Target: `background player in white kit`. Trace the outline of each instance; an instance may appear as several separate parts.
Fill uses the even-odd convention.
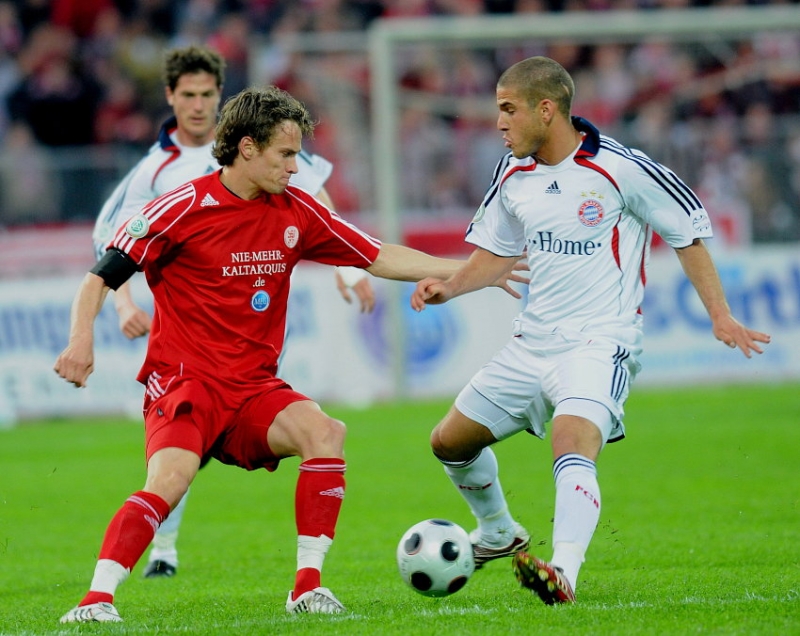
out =
[[[530,279],[528,304],[515,321],[513,335],[506,346],[472,378],[430,437],[432,448],[480,524],[471,536],[478,568],[489,560],[513,555],[516,578],[548,604],[573,602],[578,574],[599,519],[601,501],[595,462],[604,445],[623,438],[623,407],[639,365],[642,336],[642,306],[651,234],[655,230],[673,249],[708,312],[715,338],[751,357],[770,336],[746,328],[732,317],[715,267],[702,239],[712,237],[710,219],[696,195],[671,171],[642,154],[598,133],[588,121],[570,116],[575,85],[566,70],[550,58],[533,57],[511,66],[497,83],[498,127],[510,152],[500,162],[488,192],[468,230],[466,240],[477,246],[466,265],[447,280],[427,279],[419,282],[411,300],[416,311],[488,285],[527,251]],[[489,445],[525,430],[543,438],[550,418],[556,494],[553,533],[553,556],[549,562],[526,553],[530,535],[511,517],[498,476],[497,460]]]
[[[194,179],[219,169],[219,164],[212,154],[216,122],[224,81],[225,62],[221,55],[206,48],[192,46],[168,51],[164,63],[165,97],[175,115],[162,125],[158,139],[145,156],[121,181],[104,204],[96,221],[93,239],[97,260],[101,259],[117,229],[152,200]],[[145,577],[174,576],[178,563],[176,541],[186,502],[185,496],[156,533],[144,573]],[[332,164],[320,156],[303,151],[297,157],[298,172],[292,177],[291,183],[315,195],[330,208],[335,209],[324,185],[332,171]],[[114,293],[114,304],[122,333],[131,339],[149,334],[152,317],[133,300],[129,282],[125,284]],[[352,288],[358,299],[362,312],[371,312],[375,303],[375,295],[367,274],[361,268],[336,268],[336,283],[346,302],[352,301],[347,288]]]

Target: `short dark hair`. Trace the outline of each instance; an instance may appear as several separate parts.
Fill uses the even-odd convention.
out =
[[[536,56],[521,61],[513,65],[504,72],[498,81],[498,86],[517,89],[520,93],[531,106],[535,106],[543,99],[548,99],[557,104],[559,110],[565,117],[569,117],[575,92],[574,82],[569,74],[563,66],[554,60],[541,56]]]
[[[196,46],[168,50],[165,55],[163,71],[163,80],[165,85],[174,91],[181,76],[195,73],[206,72],[214,76],[218,88],[222,87],[225,79],[224,75],[226,63],[223,57],[218,53],[208,48]]]
[[[245,137],[251,137],[260,150],[268,146],[277,127],[284,121],[292,121],[298,125],[303,136],[312,136],[315,124],[305,106],[288,93],[274,86],[264,88],[248,88],[228,99],[221,109],[219,121],[216,128],[216,138],[212,153],[222,167],[232,165],[239,153],[238,146],[240,140]]]

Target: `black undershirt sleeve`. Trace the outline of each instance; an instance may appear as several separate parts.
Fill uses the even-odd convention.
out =
[[[102,278],[107,286],[115,291],[139,270],[135,262],[126,254],[116,248],[111,247],[104,255],[94,266],[90,271]]]

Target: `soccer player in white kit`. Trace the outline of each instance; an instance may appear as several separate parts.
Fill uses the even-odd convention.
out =
[[[672,248],[708,312],[715,338],[749,356],[771,337],[744,327],[732,316],[717,272],[702,239],[712,237],[711,221],[697,196],[671,171],[639,152],[599,133],[587,120],[570,116],[575,84],[562,66],[547,57],[533,57],[511,66],[497,83],[498,127],[510,152],[499,163],[484,200],[469,227],[466,240],[477,247],[465,266],[447,280],[427,279],[419,282],[410,302],[416,311],[486,286],[526,253],[531,276],[527,306],[514,321],[512,337],[504,348],[473,377],[431,435],[431,447],[479,523],[471,535],[477,567],[495,558],[512,556],[516,578],[547,604],[574,602],[579,571],[599,519],[601,502],[595,461],[605,444],[624,438],[623,407],[638,370],[642,343],[642,305],[652,231],[657,232]],[[552,559],[547,561],[528,554],[529,533],[511,517],[498,476],[498,464],[490,445],[525,430],[543,438],[550,419],[555,495]]]
[[[97,218],[92,236],[97,259],[101,259],[116,231],[152,200],[198,177],[217,171],[220,166],[212,154],[216,121],[223,88],[225,62],[221,55],[206,48],[192,46],[169,51],[165,58],[164,69],[165,97],[175,114],[162,125],[157,141],[116,187],[104,204]],[[145,578],[174,576],[178,565],[177,538],[186,502],[185,496],[157,531],[144,573]],[[315,195],[330,208],[335,209],[324,186],[332,171],[332,163],[317,155],[302,150],[297,158],[298,171],[290,182]],[[114,293],[114,305],[119,317],[120,330],[130,339],[143,336],[150,332],[151,316],[132,299],[129,282]],[[370,312],[374,308],[375,295],[367,274],[360,268],[337,268],[337,286],[347,302],[351,301],[348,288],[352,288],[359,300],[361,311]]]

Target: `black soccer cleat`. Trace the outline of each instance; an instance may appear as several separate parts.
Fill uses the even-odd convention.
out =
[[[143,573],[143,578],[170,578],[176,575],[177,567],[165,561],[160,560],[156,560],[148,563]]]

